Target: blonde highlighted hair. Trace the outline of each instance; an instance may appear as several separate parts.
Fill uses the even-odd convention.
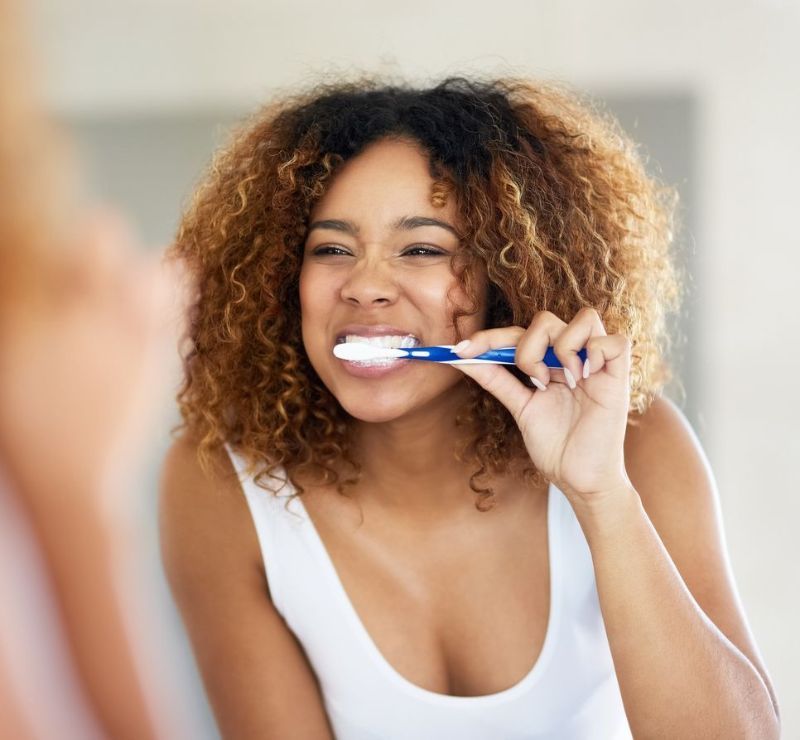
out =
[[[282,467],[302,494],[301,473],[337,485],[340,492],[358,480],[360,471],[350,419],[311,367],[301,340],[298,279],[309,213],[341,166],[373,142],[393,136],[414,141],[427,154],[434,183],[431,203],[440,205],[454,196],[464,232],[460,281],[474,299],[479,266],[489,277],[487,326],[528,325],[535,313],[547,309],[568,322],[581,307],[595,307],[609,333],[623,333],[632,339],[631,423],[670,378],[668,316],[680,307],[683,285],[672,249],[676,194],[648,175],[636,148],[613,119],[563,87],[520,78],[481,80],[452,77],[425,89],[370,77],[318,84],[298,93],[280,95],[244,125],[216,158],[182,221],[172,253],[186,261],[199,282],[185,357],[185,378],[178,397],[184,428],[197,440],[203,463],[225,441],[244,455],[262,486]],[[475,465],[470,482],[479,510],[492,508],[491,476],[528,457],[514,421],[500,403],[468,379],[470,399],[457,420],[471,431],[468,443],[453,453]],[[531,482],[541,479],[530,464],[524,471]],[[341,462],[349,464],[350,476],[339,475]]]

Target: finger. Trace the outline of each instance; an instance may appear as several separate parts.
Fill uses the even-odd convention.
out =
[[[556,337],[560,335],[566,325],[566,323],[550,311],[541,311],[534,315],[533,320],[518,344],[515,356],[515,364],[533,380],[534,378],[545,387],[552,380],[563,382],[563,376],[556,368],[551,369],[545,363],[543,358]]]
[[[135,256],[134,241],[131,231],[123,217],[109,208],[96,207],[82,215],[74,244],[65,252],[59,287],[59,293],[68,299],[75,298],[92,300],[99,295],[116,296],[122,290]]]
[[[554,352],[565,369],[569,371],[572,377],[567,379],[575,382],[569,383],[572,388],[576,387],[577,381],[584,378],[584,364],[577,352],[585,348],[591,337],[606,336],[606,332],[598,312],[592,307],[583,307],[563,330],[553,344]]]
[[[195,296],[194,285],[194,278],[184,262],[167,254],[163,249],[154,249],[137,256],[137,269],[141,272],[139,296],[142,302],[152,307],[159,320],[159,325],[166,327],[178,327],[182,329],[186,314]]]
[[[482,387],[498,399],[509,411],[519,424],[523,413],[534,394],[531,389],[527,387],[516,378],[502,365],[482,365],[453,365],[466,375],[472,378]]]
[[[632,342],[625,334],[615,334],[608,336],[599,336],[591,338],[586,345],[589,374],[593,375],[605,369],[608,374],[617,379],[628,378],[630,371]]]
[[[507,347],[515,347],[525,331],[522,327],[514,326],[480,330],[458,344],[452,350],[464,359],[472,358],[489,350]]]

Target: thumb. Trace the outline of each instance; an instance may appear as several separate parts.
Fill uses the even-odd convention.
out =
[[[532,397],[532,391],[524,385],[502,365],[496,364],[457,364],[452,366],[474,380],[488,392],[494,396],[507,408],[517,422],[525,407]]]

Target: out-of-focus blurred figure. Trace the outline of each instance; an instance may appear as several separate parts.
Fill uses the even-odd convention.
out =
[[[0,0],[0,738],[68,739],[181,737],[180,730],[152,698],[160,693],[156,656],[146,651],[147,590],[134,576],[142,536],[132,515],[137,496],[131,484],[156,409],[164,402],[165,367],[178,330],[180,278],[158,261],[138,253],[121,220],[111,213],[90,212],[82,202],[66,145],[39,108],[22,29],[21,9],[12,0]]]

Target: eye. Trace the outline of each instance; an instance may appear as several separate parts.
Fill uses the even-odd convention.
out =
[[[444,256],[448,254],[447,252],[439,248],[429,246],[427,245],[422,244],[418,245],[415,245],[402,252],[402,256]]]
[[[329,255],[336,256],[345,256],[350,254],[350,252],[340,246],[334,245],[323,245],[312,250],[311,254],[315,256],[325,256]]]

